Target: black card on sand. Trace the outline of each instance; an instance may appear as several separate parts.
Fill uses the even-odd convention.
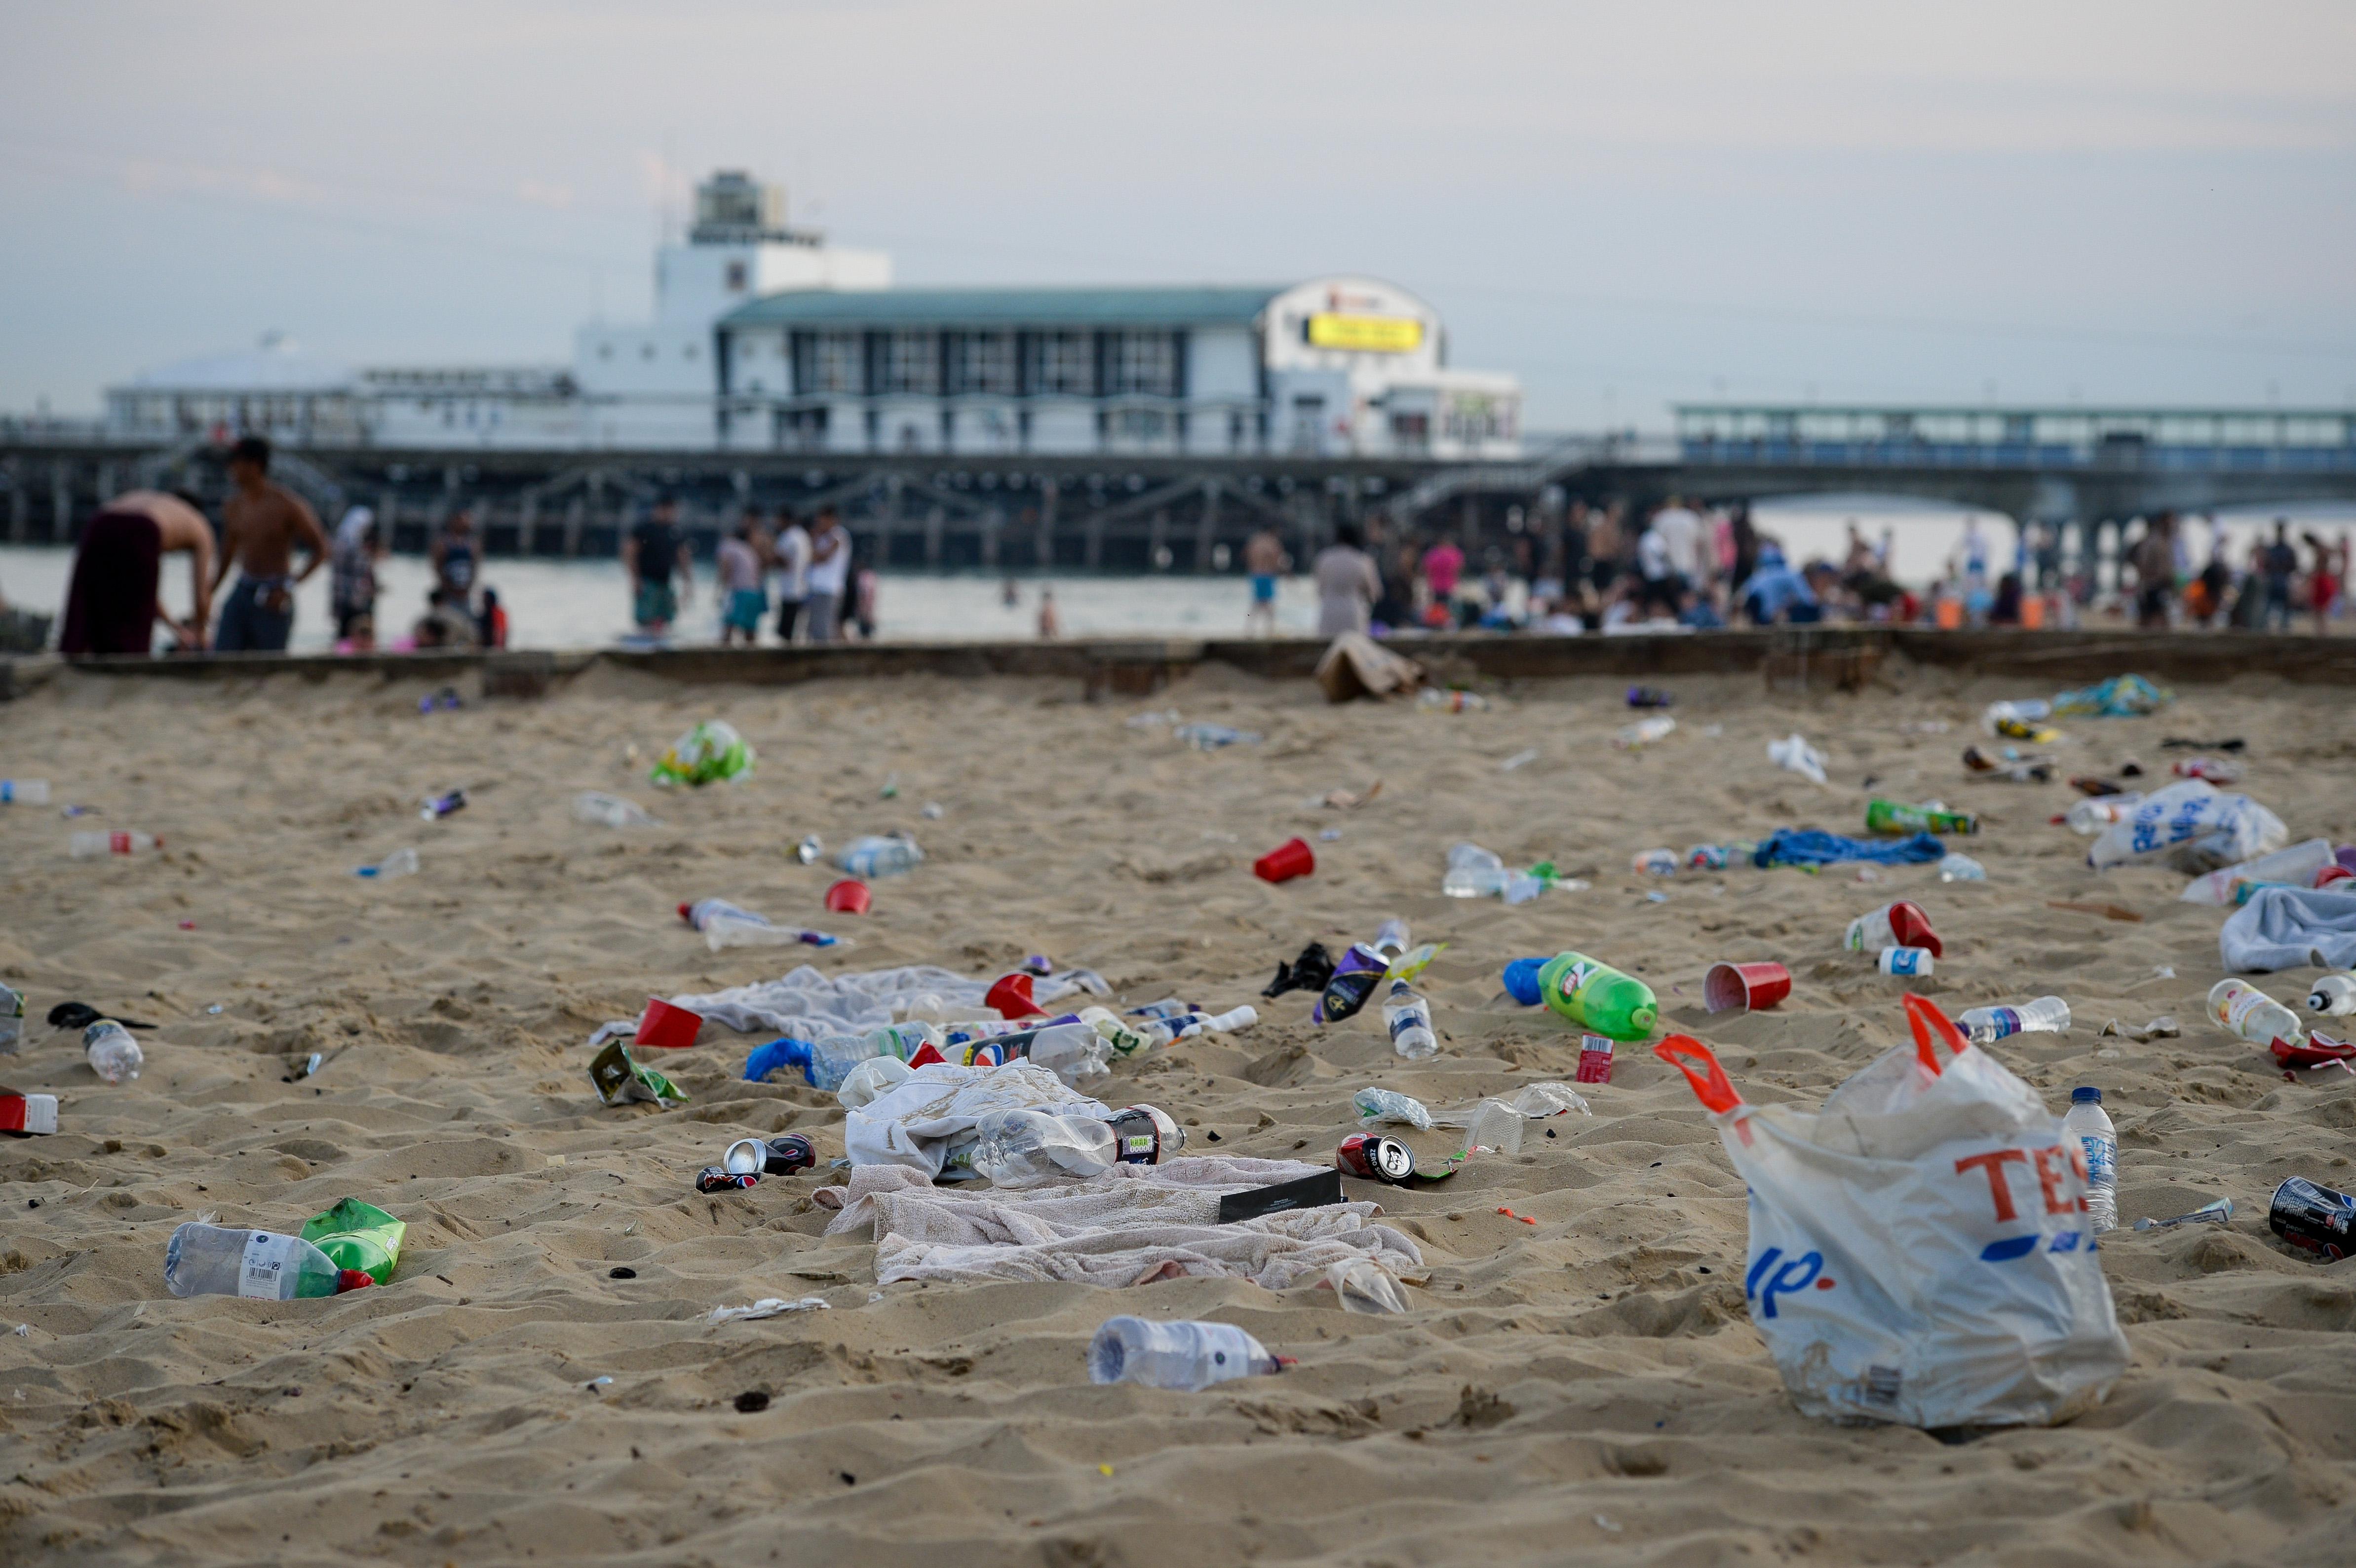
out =
[[[1290,1211],[1333,1205],[1344,1202],[1339,1170],[1329,1168],[1305,1179],[1221,1196],[1217,1221],[1227,1223]]]

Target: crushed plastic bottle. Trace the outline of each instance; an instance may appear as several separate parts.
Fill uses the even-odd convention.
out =
[[[1199,721],[1174,725],[1172,731],[1173,738],[1199,752],[1216,750],[1237,744],[1258,744],[1263,740],[1260,734],[1215,723]]]
[[[1157,1165],[1183,1150],[1186,1131],[1155,1106],[1130,1106],[1115,1113],[1109,1122],[1082,1115],[1059,1116],[1031,1108],[990,1112],[975,1125],[976,1142],[969,1162],[974,1172],[1000,1186],[1023,1189],[1064,1176],[1086,1178],[1098,1175],[1120,1163]]]
[[[710,952],[737,946],[807,944],[818,946],[837,945],[841,939],[821,932],[773,924],[766,917],[712,897],[689,903],[681,902],[677,909],[682,919],[704,935]]]
[[[1666,714],[1656,714],[1622,727],[1612,736],[1612,744],[1618,750],[1638,750],[1657,743],[1675,731],[1677,722],[1674,716]]]
[[[2103,832],[2114,824],[2126,820],[2145,798],[2140,792],[2126,791],[2075,802],[2062,819],[2072,831],[2083,837],[2090,837]]]
[[[100,1078],[111,1085],[137,1078],[144,1064],[144,1053],[137,1042],[119,1021],[102,1018],[84,1029],[83,1044],[88,1062]]]
[[[418,851],[412,847],[403,847],[376,863],[357,868],[354,874],[364,879],[389,880],[417,873],[421,868]]]
[[[2207,1009],[2211,1019],[2233,1034],[2256,1044],[2269,1047],[2278,1040],[2294,1047],[2303,1043],[2306,1032],[2290,1008],[2244,980],[2230,976],[2218,982],[2208,994]]]
[[[2063,1119],[2064,1135],[2078,1137],[2084,1153],[2087,1180],[2086,1202],[2091,1228],[2097,1232],[2116,1229],[2116,1134],[2103,1106],[2100,1089],[2082,1085],[2072,1090],[2071,1110]]]
[[[1409,982],[1402,978],[1390,981],[1388,997],[1383,1007],[1384,1018],[1393,1047],[1398,1055],[1408,1060],[1424,1060],[1438,1053],[1439,1043],[1432,1027],[1428,1001],[1414,990]]]
[[[438,796],[424,797],[422,801],[419,814],[422,820],[431,821],[448,816],[466,807],[469,802],[464,789],[456,789]]]
[[[1129,1381],[1156,1388],[1196,1392],[1219,1382],[1249,1376],[1280,1374],[1286,1365],[1245,1330],[1231,1325],[1199,1321],[1156,1322],[1125,1315],[1107,1320],[1095,1334],[1087,1354],[1092,1382],[1105,1384]]]
[[[923,861],[924,855],[913,838],[903,834],[885,837],[867,836],[857,838],[832,859],[836,867],[851,876],[864,880],[905,873]]]
[[[1364,1126],[1387,1122],[1398,1122],[1427,1131],[1436,1125],[1430,1110],[1419,1101],[1398,1092],[1369,1085],[1355,1092],[1352,1105]]]
[[[368,1272],[339,1267],[320,1247],[303,1238],[193,1221],[177,1226],[167,1243],[164,1272],[167,1288],[177,1296],[216,1295],[283,1300],[329,1296],[375,1284]]]
[[[2063,1032],[2069,1029],[2072,1016],[2066,1000],[2055,996],[2046,996],[2018,1007],[2001,1006],[1968,1009],[1954,1019],[1956,1025],[1973,1043],[1983,1045],[2012,1035],[2031,1032]]]
[[[20,780],[0,779],[0,804],[48,805],[51,798],[51,787],[48,781],[37,779]]]
[[[1986,867],[1979,861],[1959,852],[1950,852],[1938,862],[1937,869],[1942,882],[1966,881],[1985,881],[1987,878]]]
[[[130,830],[102,831],[85,830],[74,832],[70,838],[70,853],[74,859],[94,859],[112,855],[129,855],[160,848],[163,842],[160,837],[142,831]]]
[[[1781,768],[1799,773],[1818,784],[1826,784],[1827,778],[1823,754],[1794,732],[1784,740],[1769,742],[1768,750],[1769,759]]]
[[[583,791],[574,795],[572,805],[573,816],[582,823],[616,828],[658,826],[658,820],[628,799],[596,791]]]
[[[1475,692],[1427,687],[1418,694],[1419,708],[1453,712],[1476,711],[1486,709],[1489,705],[1486,699]]]

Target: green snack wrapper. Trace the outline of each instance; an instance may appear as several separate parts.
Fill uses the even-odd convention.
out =
[[[374,1206],[348,1197],[305,1222],[300,1237],[318,1247],[339,1268],[365,1272],[379,1286],[389,1283],[396,1268],[406,1229],[405,1222]]]
[[[712,782],[738,780],[750,774],[755,759],[753,749],[730,724],[715,720],[698,723],[677,741],[655,763],[648,775],[651,782],[663,787],[682,784],[698,787]]]
[[[603,1103],[610,1106],[637,1101],[664,1104],[687,1103],[688,1097],[661,1073],[633,1060],[626,1043],[618,1040],[610,1041],[589,1064],[593,1083]]]

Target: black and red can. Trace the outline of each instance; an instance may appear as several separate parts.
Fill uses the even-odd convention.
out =
[[[1405,1144],[1388,1137],[1361,1133],[1348,1136],[1336,1149],[1334,1167],[1345,1175],[1398,1185],[1405,1184],[1414,1170],[1414,1156]]]
[[[2289,1245],[2329,1263],[2356,1254],[2356,1197],[2295,1177],[2284,1180],[2276,1189],[2270,1204],[2268,1221],[2271,1230]]]
[[[708,1166],[700,1170],[696,1179],[696,1188],[699,1192],[709,1194],[750,1189],[757,1185],[760,1179],[758,1174],[748,1172],[742,1173],[733,1172],[721,1166]]]

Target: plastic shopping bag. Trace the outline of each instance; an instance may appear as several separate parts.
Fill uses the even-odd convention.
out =
[[[1887,1052],[1837,1088],[1818,1113],[1744,1103],[1708,1049],[1687,1036],[1671,1036],[1654,1050],[1684,1072],[1712,1117],[1751,1197],[1746,1300],[1796,1406],[1810,1416],[1933,1427],[2052,1424],[2097,1404],[2129,1361],[2085,1213],[2083,1152],[2030,1088],[1961,1035],[1933,1004],[1912,994],[1903,998],[1915,1041]]]
[[[2127,816],[2112,824],[2090,846],[2086,863],[2099,869],[2174,849],[2172,859],[2195,872],[2237,862],[2279,849],[2287,840],[2287,827],[2275,814],[2245,795],[2221,793],[2203,780],[2185,780],[2146,796]]]

